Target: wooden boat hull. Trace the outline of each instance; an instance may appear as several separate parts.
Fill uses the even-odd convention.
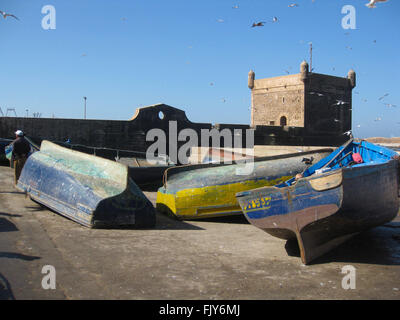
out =
[[[21,173],[17,188],[25,192],[34,200],[67,217],[87,227],[113,227],[126,226],[147,228],[155,226],[155,210],[151,203],[128,175],[128,167],[109,160],[64,148],[47,141],[43,141],[40,152],[36,152],[29,157]]]
[[[307,264],[345,241],[353,235],[364,230],[387,223],[396,217],[399,209],[398,186],[398,176],[399,164],[398,159],[394,158],[385,162],[369,164],[362,166],[345,167],[335,170],[301,179],[294,185],[286,187],[265,187],[237,194],[238,201],[248,221],[255,226],[276,237],[288,240],[297,239],[303,264]]]
[[[269,185],[274,185],[285,180],[306,169],[308,165],[302,160],[306,157],[312,158],[317,161],[329,154],[333,149],[326,149],[254,159],[254,168],[250,174],[237,174],[247,165],[243,162],[232,164],[204,164],[184,166],[167,169],[164,175],[164,186],[159,189],[157,195],[157,210],[174,216],[180,219],[193,219],[228,215],[243,214],[234,194],[238,192]]]

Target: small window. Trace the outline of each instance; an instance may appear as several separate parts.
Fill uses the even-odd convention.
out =
[[[284,105],[285,101],[285,97],[282,97],[282,102]]]
[[[275,121],[270,121],[270,125],[275,125]]]
[[[287,118],[284,116],[283,115],[280,119],[280,126],[286,126],[287,124]]]

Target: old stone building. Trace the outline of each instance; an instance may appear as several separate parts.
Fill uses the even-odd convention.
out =
[[[339,135],[351,129],[352,90],[355,86],[356,76],[353,70],[349,71],[347,78],[333,76],[309,72],[309,65],[303,61],[300,66],[300,73],[291,75],[262,79],[255,79],[255,73],[250,71],[248,77],[248,85],[251,90],[251,126],[260,126],[303,127],[308,134],[317,135],[334,134]]]

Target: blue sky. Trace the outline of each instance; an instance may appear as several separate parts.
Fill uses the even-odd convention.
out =
[[[371,10],[365,6],[368,0],[249,0],[245,1],[217,0],[194,1],[190,0],[107,0],[0,0],[0,10],[15,14],[20,20],[0,18],[1,51],[0,106],[4,113],[7,108],[15,108],[19,117],[39,111],[43,117],[83,118],[83,96],[87,96],[87,118],[100,119],[127,120],[134,114],[136,108],[161,102],[184,110],[191,121],[200,122],[248,124],[250,120],[250,91],[247,86],[247,74],[250,69],[255,70],[256,78],[266,78],[299,72],[299,65],[303,59],[309,60],[309,42],[313,42],[313,72],[345,77],[351,67],[357,72],[357,85],[353,92],[353,130],[356,137],[381,136],[400,136],[400,54],[400,2],[395,0],[377,4],[377,8]],[[41,11],[44,5],[53,5],[56,10],[56,30],[44,30],[41,25],[44,15]],[[343,30],[341,9],[346,5],[352,5],[356,10],[356,29]],[[265,27],[251,28],[251,23],[266,20]],[[272,23],[273,16],[278,17],[278,22]],[[287,7],[292,3],[298,3],[297,7]],[[398,106],[389,108],[384,103]]]

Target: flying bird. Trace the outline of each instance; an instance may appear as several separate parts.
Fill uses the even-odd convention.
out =
[[[367,7],[372,8],[376,8],[375,4],[379,2],[387,2],[387,0],[370,0],[370,2],[366,4]]]
[[[258,23],[253,23],[251,27],[258,27],[265,26],[263,25],[267,22],[256,22]]]
[[[293,3],[289,5],[287,6],[289,7],[296,7],[299,5],[297,3]]]
[[[234,9],[238,9],[240,7],[238,5],[234,5],[232,8]]]
[[[377,117],[379,118],[374,119],[374,121],[381,121],[382,120],[381,117]]]
[[[397,107],[397,105],[387,103],[383,104],[388,107]]]
[[[277,17],[273,17],[272,22],[277,22],[278,20],[278,18]]]
[[[335,100],[338,101],[334,104],[332,105],[337,105],[335,106],[349,104],[349,102],[347,102],[340,100]]]
[[[308,94],[314,95],[318,95],[319,97],[324,96],[323,94],[316,92],[311,92]]]
[[[19,20],[15,15],[11,14],[5,12],[0,10],[0,13],[3,17],[5,19],[8,17],[12,17],[16,19],[17,20]]]
[[[390,94],[388,93],[385,94],[377,100],[379,100],[379,101],[383,99]]]
[[[349,135],[347,136],[352,137],[352,131],[350,130],[348,131],[343,133],[343,135]]]

